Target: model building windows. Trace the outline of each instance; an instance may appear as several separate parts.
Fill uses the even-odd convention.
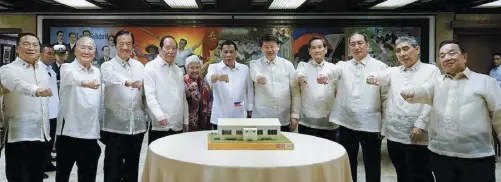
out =
[[[241,130],[236,130],[236,135],[243,135],[243,131]]]
[[[257,135],[263,135],[263,130],[258,130],[257,133]]]
[[[232,131],[231,133],[231,130],[222,130],[222,135],[231,135]]]
[[[268,135],[277,135],[277,130],[268,130]]]

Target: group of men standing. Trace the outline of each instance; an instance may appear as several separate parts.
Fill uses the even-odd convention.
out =
[[[386,64],[368,55],[369,41],[365,34],[355,33],[347,38],[353,59],[335,64],[326,62],[327,42],[319,37],[312,38],[307,45],[311,60],[299,64],[296,70],[291,62],[278,56],[280,39],[271,33],[262,37],[259,41],[264,57],[251,61],[249,66],[236,62],[238,46],[232,41],[224,41],[221,45],[222,62],[209,65],[205,80],[212,86],[213,104],[210,121],[216,129],[218,118],[274,117],[280,119],[282,131],[295,131],[336,141],[343,145],[349,157],[353,181],[357,181],[357,158],[360,144],[362,149],[367,182],[379,182],[381,174],[381,145],[383,137],[387,137],[390,158],[397,172],[398,182],[409,181],[413,182],[494,181],[494,151],[491,144],[492,130],[501,133],[501,87],[490,77],[473,72],[466,67],[466,53],[459,43],[454,41],[444,41],[440,46],[439,61],[446,74],[442,76],[437,66],[422,63],[419,59],[420,48],[415,38],[403,36],[396,40],[396,54],[401,66],[388,68]],[[117,55],[97,68],[91,65],[96,53],[95,41],[89,37],[81,37],[75,44],[75,61],[57,66],[60,71],[59,86],[54,86],[49,63],[37,61],[40,55],[40,42],[34,34],[20,34],[17,43],[19,57],[12,63],[0,68],[0,80],[2,84],[5,104],[4,113],[8,131],[6,150],[6,173],[8,181],[43,181],[43,173],[47,160],[47,143],[56,136],[51,135],[50,119],[57,119],[57,126],[53,133],[57,133],[57,150],[56,182],[68,181],[73,165],[77,164],[79,181],[95,181],[99,157],[101,153],[98,140],[105,144],[104,181],[137,181],[140,150],[145,133],[148,129],[148,143],[165,136],[189,131],[189,116],[183,72],[175,63],[178,45],[174,37],[166,36],[160,40],[158,57],[144,65],[131,57],[134,46],[134,35],[126,30],[121,30],[113,37]]]

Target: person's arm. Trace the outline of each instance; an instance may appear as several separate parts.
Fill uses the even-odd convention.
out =
[[[250,77],[253,82],[257,82],[258,77],[264,77],[262,73],[259,71],[260,67],[259,64],[259,60],[254,60],[250,62],[249,69],[249,73]]]
[[[389,85],[391,81],[390,72],[391,68],[387,68],[374,74],[371,74],[369,77],[373,76],[375,79],[378,85],[387,86]]]
[[[486,87],[484,91],[485,92],[484,99],[487,105],[488,111],[489,109],[489,114],[491,117],[491,121],[493,128],[496,133],[499,140],[501,140],[501,96],[500,98],[501,92],[501,88],[495,79],[486,79]]]
[[[128,78],[118,73],[109,62],[107,62],[102,64],[101,66],[101,70],[103,78],[103,82],[107,84],[113,85],[117,85],[128,86],[128,82],[130,83],[133,81]]]
[[[184,109],[183,122],[184,125],[188,125],[189,123],[189,108],[186,96],[185,94],[182,94],[183,99],[182,100],[184,101],[183,104]],[[184,80],[182,81],[183,83],[184,85]],[[201,87],[201,86],[202,85],[198,86]]]
[[[60,76],[61,74],[60,81],[60,85],[63,86],[82,86],[82,82],[86,81],[74,74],[76,70],[72,70],[71,67],[71,65],[67,63],[64,64],[62,64],[60,68]]]
[[[342,66],[346,63],[340,61],[332,67],[331,67],[327,69],[322,70],[322,71],[321,75],[327,77],[330,81],[335,80],[339,80],[341,76],[342,70],[344,66]]]
[[[291,92],[291,118],[299,119],[300,110],[301,106],[301,97],[300,92],[299,85],[296,78],[295,70],[291,62],[287,62],[287,70],[289,73],[289,84]]]
[[[431,105],[433,101],[436,78],[434,78],[431,81],[420,86],[415,86],[402,89],[401,95],[407,95],[408,98],[403,97],[407,102],[412,103],[416,103],[427,104]]]
[[[149,111],[151,111],[158,121],[160,121],[165,118],[164,114],[160,107],[156,92],[156,86],[155,79],[153,76],[153,70],[151,70],[147,68],[145,68],[144,81],[144,86],[146,101]]]
[[[424,130],[428,130],[427,129],[429,123],[431,110],[432,109],[431,105],[426,104],[423,109],[421,113],[417,119],[414,125],[415,128],[419,128]],[[432,81],[438,76],[441,74],[440,69],[439,71],[438,67],[434,67],[434,69],[429,80]]]
[[[7,89],[10,91],[18,92],[22,94],[34,97],[36,97],[37,90],[41,88],[38,85],[27,82],[21,79],[21,74],[17,73],[11,69],[10,70],[8,66],[2,66],[0,69],[0,75],[1,83],[5,88],[3,89]]]
[[[211,78],[215,75],[217,78],[218,76],[218,74],[216,68],[216,64],[210,64],[208,67],[207,73],[205,79],[209,84],[210,85],[212,86],[213,84],[217,83],[218,80],[216,79]]]
[[[253,111],[254,99],[254,84],[252,80],[250,79],[249,74],[246,74],[246,80],[247,84],[246,89],[247,87],[246,92],[247,96],[246,97],[246,107],[247,111]]]

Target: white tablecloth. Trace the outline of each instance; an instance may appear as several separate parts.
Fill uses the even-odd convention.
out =
[[[150,144],[146,159],[142,178],[142,182],[351,182],[349,160],[345,149],[337,143],[324,139],[307,135],[283,132],[295,145],[295,150],[208,150],[207,138],[208,130],[198,132],[191,132],[173,135],[156,140]]]

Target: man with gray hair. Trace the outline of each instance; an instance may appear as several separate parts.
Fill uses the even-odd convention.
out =
[[[101,74],[98,68],[94,67],[91,63],[96,54],[96,46],[94,40],[89,37],[82,37],[76,42],[75,51],[76,58],[73,62],[63,64],[60,71],[61,75],[60,88],[60,103],[58,116],[57,133],[58,137],[56,142],[57,150],[57,163],[56,182],[68,182],[69,180],[71,171],[75,162],[78,169],[78,177],[79,181],[87,181],[91,182],[95,181],[99,157],[101,153],[101,149],[97,141],[100,136],[100,121],[102,117],[103,90],[101,86]]]
[[[400,91],[404,88],[410,85],[421,85],[430,81],[441,73],[435,65],[421,63],[419,59],[420,49],[416,40],[414,37],[403,36],[396,40],[396,56],[401,65],[396,67],[391,67],[371,75],[367,79],[368,84],[387,86],[389,87],[387,103],[383,105],[384,114],[382,119],[383,125],[381,134],[386,136],[388,140],[387,145],[389,156],[396,170],[398,182],[432,182],[433,178],[429,162],[428,140],[426,131],[429,121],[429,116],[431,109],[431,105],[419,104],[411,104],[404,100],[400,95]]]

